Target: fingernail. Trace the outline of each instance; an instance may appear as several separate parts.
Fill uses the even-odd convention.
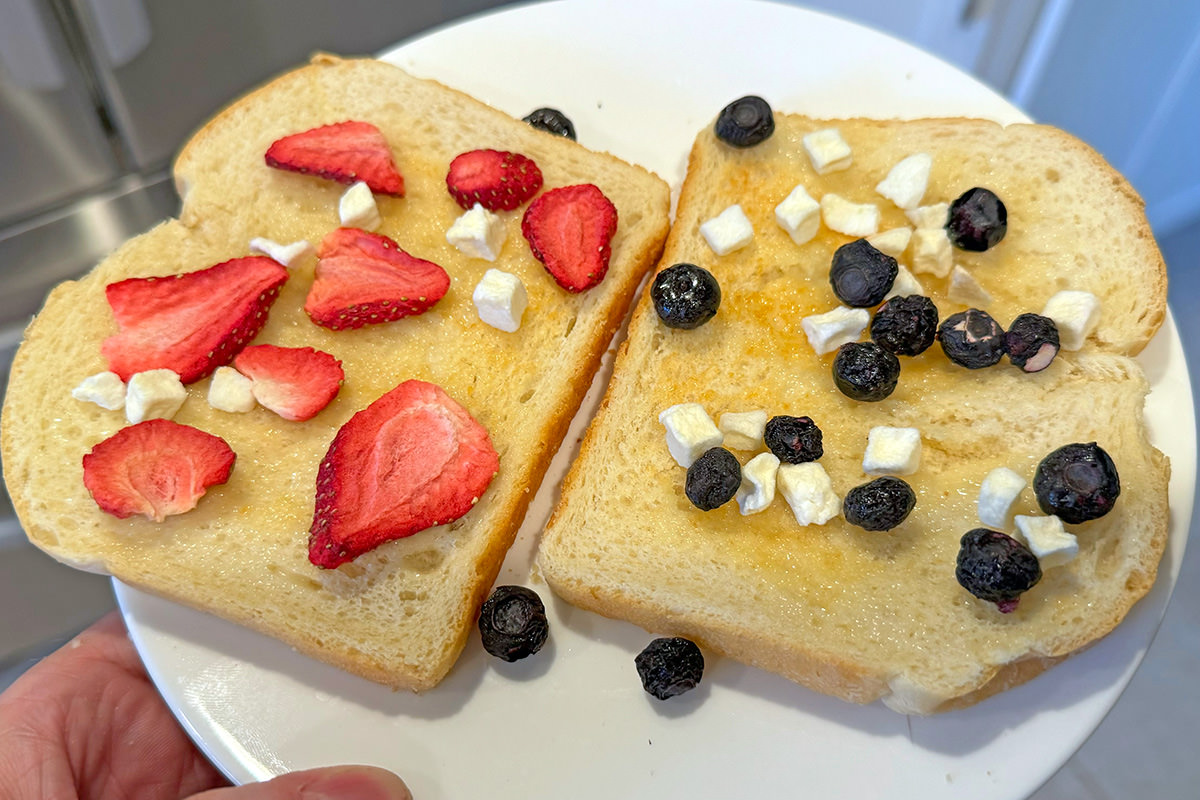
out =
[[[307,782],[300,793],[303,800],[412,800],[412,796],[401,779],[389,771],[373,767],[347,767],[321,770],[311,782]]]

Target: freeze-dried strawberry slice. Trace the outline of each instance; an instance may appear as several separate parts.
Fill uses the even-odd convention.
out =
[[[386,139],[378,127],[370,123],[358,121],[347,121],[316,128],[284,137],[274,142],[265,153],[266,163],[271,167],[313,175],[348,185],[361,181],[366,182],[372,192],[403,197],[405,191],[404,180],[396,165]]]
[[[465,152],[452,160],[446,179],[447,188],[458,204],[468,210],[478,203],[492,211],[516,209],[536,194],[543,184],[543,176],[535,162],[522,154],[488,149]]]
[[[450,278],[439,265],[407,254],[390,238],[355,228],[338,228],[328,234],[320,246],[314,282],[305,301],[305,310],[314,323],[337,330],[390,321],[424,312],[444,296],[450,285]]]
[[[522,231],[534,255],[561,286],[571,292],[581,292],[599,283],[607,272],[611,255],[611,241],[617,227],[617,209],[598,187],[591,184],[581,184],[549,190],[532,202],[522,218]]]
[[[285,267],[261,255],[229,260],[202,270],[170,276],[128,279],[106,286],[105,293],[120,331],[105,340],[100,348],[112,371],[126,381],[136,373],[158,368],[173,369],[185,385],[208,375],[217,367],[227,364],[261,329],[267,320],[268,311],[289,275]]]
[[[103,511],[120,518],[141,514],[152,520],[161,522],[168,516],[184,513],[195,507],[208,488],[227,481],[236,458],[234,452],[222,438],[170,420],[155,418],[124,428],[98,444],[83,459],[83,482],[95,501]]]
[[[335,568],[388,541],[408,536],[430,527],[450,522],[466,514],[482,495],[499,468],[499,459],[486,430],[460,405],[436,385],[418,380],[407,380],[352,417],[336,434],[318,470],[314,516],[309,537],[309,560],[318,567]]]
[[[340,361],[328,353],[308,347],[290,348],[267,344],[249,346],[236,356],[233,363],[236,369],[251,380],[251,390],[256,402],[287,420],[302,421],[312,418],[336,396],[344,379],[344,373]]]

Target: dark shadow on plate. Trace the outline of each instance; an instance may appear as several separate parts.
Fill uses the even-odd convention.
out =
[[[556,646],[552,629],[545,643],[538,652],[527,657],[513,662],[507,662],[502,659],[492,656],[485,651],[478,637],[474,632],[459,662],[467,660],[481,660],[484,664],[484,669],[489,670],[506,681],[524,683],[543,677],[552,667],[555,662]]]
[[[660,700],[647,692],[643,692],[645,700],[657,715],[664,718],[675,719],[686,717],[699,709],[710,695],[712,682],[703,678],[695,688],[684,693],[664,700]],[[631,666],[634,681],[638,681],[638,676]],[[705,678],[710,672],[706,664]]]

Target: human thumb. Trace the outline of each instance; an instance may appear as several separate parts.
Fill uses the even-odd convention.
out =
[[[234,787],[211,790],[192,796],[189,800],[413,800],[403,781],[392,773],[380,768],[363,766],[335,766],[287,773],[267,781]]]

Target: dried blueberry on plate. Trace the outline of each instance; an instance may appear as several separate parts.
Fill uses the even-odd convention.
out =
[[[884,531],[892,529],[904,521],[915,506],[916,496],[909,484],[902,479],[891,476],[882,476],[862,485],[852,488],[843,499],[843,515],[849,523],[869,531]]]
[[[852,399],[868,402],[876,402],[887,398],[896,388],[900,371],[900,362],[896,356],[873,342],[853,342],[841,345],[833,362],[833,377],[838,389]]]
[[[734,497],[741,482],[741,467],[737,459],[730,451],[720,447],[714,447],[702,454],[687,470],[685,485],[685,493],[689,500],[698,508],[705,511],[716,509]]]
[[[664,324],[670,327],[682,329],[692,329],[707,323],[718,311],[721,301],[721,289],[714,276],[707,270],[694,264],[679,263],[662,270],[655,278],[651,287],[651,297],[658,315]]]
[[[947,357],[956,364],[971,369],[978,369],[991,366],[999,362],[1004,354],[1005,337],[1003,329],[987,312],[972,308],[952,315],[942,322],[937,332],[937,337]]]
[[[1068,524],[1077,524],[1101,517],[1111,510],[1120,493],[1120,481],[1115,465],[1108,453],[1095,443],[1070,443],[1053,451],[1040,462],[1035,473],[1033,486],[1039,506],[1046,514],[1055,515]]]
[[[734,101],[721,110],[714,125],[715,136],[734,147],[749,147],[760,143],[773,135],[775,124],[771,107],[762,97],[749,95]]]
[[[863,238],[840,246],[833,255],[830,273],[830,282],[836,296],[848,306],[862,308],[878,305],[891,289],[898,272],[898,263],[895,258],[880,251]]]
[[[523,586],[504,585],[497,587],[482,606],[478,622],[482,643],[488,653],[505,661],[513,662],[538,652],[544,644],[548,636],[548,623],[544,605],[537,593]]]
[[[522,119],[534,127],[576,141],[576,132],[570,119],[559,110],[548,107],[544,107],[534,110]]]
[[[1060,339],[1057,327],[1053,320],[1047,317],[1032,313],[1024,313],[1014,319],[1004,337],[1004,348],[1012,364],[1029,373],[1041,371],[1050,365],[1060,349]]]
[[[771,418],[765,425],[764,434],[764,441],[769,450],[784,463],[803,463],[819,460],[823,454],[822,432],[812,419],[806,416],[799,417],[782,415]]]
[[[646,692],[661,700],[665,700],[691,690],[697,686],[703,677],[704,659],[699,647],[693,642],[683,637],[661,637],[653,640],[635,658],[635,666]]]
[[[1042,573],[1038,559],[1023,543],[1003,533],[983,528],[976,528],[963,535],[956,563],[956,577],[961,586],[973,595],[983,600],[996,603],[1001,612],[1008,613],[1014,609],[1021,594],[1031,588],[1040,580]]]
[[[946,230],[951,243],[960,249],[971,251],[984,251],[996,245],[1004,238],[1007,228],[1007,215],[1005,206],[998,196],[986,188],[975,187],[962,194],[950,205]]]
[[[935,339],[938,326],[938,310],[930,298],[919,295],[890,298],[877,310],[870,324],[869,332],[871,339],[885,349],[897,355],[916,356],[931,346]]]

